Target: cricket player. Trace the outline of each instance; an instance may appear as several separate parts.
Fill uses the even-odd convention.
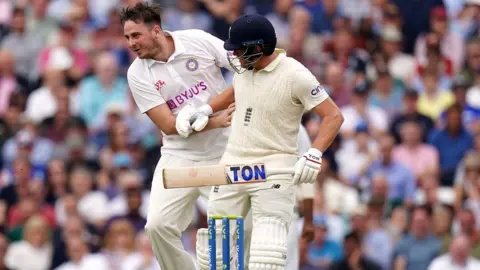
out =
[[[293,58],[287,57],[285,51],[275,48],[277,40],[273,26],[266,18],[260,15],[253,14],[240,17],[232,25],[229,32],[229,38],[224,44],[225,49],[232,52],[229,56],[230,64],[236,72],[233,81],[235,111],[232,121],[232,129],[225,152],[222,157],[220,164],[241,164],[264,163],[267,168],[294,168],[295,173],[293,177],[289,174],[270,176],[267,182],[241,185],[225,185],[216,187],[209,198],[208,215],[246,215],[251,207],[253,215],[253,229],[250,247],[250,256],[248,264],[250,270],[277,269],[285,269],[287,249],[287,235],[295,204],[294,184],[314,183],[321,168],[322,154],[329,146],[336,136],[343,121],[341,112],[309,70]],[[297,138],[302,113],[312,110],[322,118],[319,134],[308,151],[298,160],[297,155]],[[197,258],[205,258],[208,254],[208,242],[199,239],[205,239],[206,229],[200,229],[197,236]],[[209,269],[204,260],[198,260],[201,269]],[[196,119],[190,118],[182,119],[176,121],[186,123]],[[225,103],[218,108],[225,108],[229,105]]]
[[[162,155],[154,174],[147,218],[146,231],[152,243],[153,250],[162,270],[194,270],[195,266],[191,256],[184,250],[180,237],[192,220],[195,202],[200,195],[207,200],[211,187],[200,188],[164,189],[161,172],[163,167],[188,167],[218,164],[225,149],[228,133],[224,127],[230,126],[232,108],[210,117],[212,106],[206,106],[201,115],[208,118],[208,124],[201,127],[202,134],[189,126],[183,129],[177,126],[176,118],[181,108],[186,117],[194,117],[191,108],[199,108],[227,88],[219,67],[231,68],[222,41],[201,30],[189,30],[173,32],[163,31],[161,27],[160,7],[144,3],[140,3],[122,10],[121,17],[128,45],[138,56],[130,66],[128,72],[128,82],[134,99],[141,112],[147,114],[163,133]],[[177,129],[186,131],[178,134]]]

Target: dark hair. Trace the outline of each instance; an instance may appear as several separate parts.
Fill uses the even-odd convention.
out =
[[[344,236],[344,242],[349,241],[347,240],[352,240],[355,244],[360,245],[361,245],[361,239],[360,235],[356,232],[352,232],[354,231],[351,232]]]
[[[136,23],[142,22],[149,25],[157,24],[161,27],[161,14],[162,8],[158,5],[154,4],[150,4],[142,2],[140,2],[132,6],[129,6],[123,9],[120,14],[121,23],[123,24],[127,21],[133,21]]]
[[[463,112],[463,106],[459,103],[457,102],[448,107],[446,111],[447,113],[447,114],[454,111],[461,113]]]
[[[13,16],[19,16],[17,15],[24,16],[26,15],[26,11],[25,8],[18,6],[17,6],[13,8],[12,13]]]
[[[425,211],[426,215],[427,213],[428,218],[431,218],[433,213],[433,212],[432,208],[428,205],[417,205],[413,207],[411,211],[412,217],[413,215],[413,213],[417,211]]]

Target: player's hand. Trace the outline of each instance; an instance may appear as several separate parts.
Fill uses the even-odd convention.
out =
[[[197,110],[192,106],[188,104],[185,107],[180,110],[176,118],[176,122],[175,126],[178,134],[183,137],[186,138],[193,132],[193,130],[190,123],[190,120]]]
[[[314,239],[315,233],[315,226],[314,226],[312,221],[308,221],[310,222],[304,222],[302,231],[301,238],[309,243]]]
[[[295,173],[293,179],[293,184],[298,185],[304,183],[314,183],[316,180],[318,175],[321,170],[322,156],[322,152],[315,148],[311,148],[296,162],[294,169]]]
[[[190,121],[192,129],[196,131],[200,131],[204,129],[208,123],[209,121],[209,117],[213,112],[212,107],[207,104],[196,109],[195,113],[191,116]]]
[[[233,113],[235,110],[235,105],[233,102],[227,109],[223,111],[219,114],[211,118],[210,121],[212,121],[213,128],[225,128],[230,126],[232,121]]]

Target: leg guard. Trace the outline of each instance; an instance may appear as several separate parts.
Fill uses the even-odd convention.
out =
[[[249,270],[284,270],[286,265],[287,243],[287,238],[288,228],[287,224],[283,221],[273,217],[265,217],[263,218],[259,218],[258,221],[254,222],[254,226],[251,241],[251,246],[249,262]]]
[[[209,261],[210,255],[210,250],[208,244],[208,229],[204,228],[200,228],[197,232],[196,250],[197,262],[200,270],[210,270],[210,265]],[[216,270],[223,270],[222,263],[222,233],[220,227],[216,231]],[[236,252],[235,241],[236,234],[231,231],[230,238],[231,236],[230,245],[230,257],[231,269],[235,269],[236,264],[234,258]]]

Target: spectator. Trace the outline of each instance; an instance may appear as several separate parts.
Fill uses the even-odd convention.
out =
[[[444,247],[447,246],[447,242],[451,240],[453,228],[454,210],[453,206],[447,205],[437,205],[433,210],[433,232],[436,237],[441,240]]]
[[[392,238],[388,232],[384,227],[382,223],[382,216],[376,213],[382,213],[385,207],[385,199],[378,197],[373,197],[369,202],[365,217],[368,219],[364,221],[367,223],[366,229],[361,240],[362,246],[364,249],[363,255],[372,262],[378,264],[383,270],[390,269],[391,263],[391,258],[394,246]],[[374,209],[378,206],[378,210]],[[362,234],[358,235],[362,237]],[[380,201],[375,201],[376,199]]]
[[[104,52],[97,56],[95,65],[94,76],[83,79],[79,87],[80,87],[80,105],[81,109],[80,114],[90,128],[99,118],[104,118],[106,106],[111,102],[126,100],[128,88],[127,83],[125,78],[119,76],[115,57],[110,53]]]
[[[10,183],[4,183],[4,187],[0,191],[0,200],[4,202],[7,206],[9,208],[19,202],[20,199],[28,196],[28,184],[32,177],[32,168],[30,162],[25,158],[18,158],[13,162],[12,167],[12,179]]]
[[[441,49],[441,54],[449,59],[454,63],[455,71],[459,71],[463,64],[465,51],[462,37],[449,31],[449,27],[447,13],[446,9],[443,7],[436,7],[431,10],[430,19],[430,26],[434,34],[437,35],[440,41]],[[415,53],[417,59],[421,64],[426,62],[426,36],[419,36],[416,42]]]
[[[71,214],[62,226],[56,229],[53,234],[53,243],[54,251],[52,261],[52,268],[54,269],[62,264],[66,263],[70,260],[68,252],[67,243],[68,239],[73,239],[80,238],[83,242],[87,244],[89,250],[93,251],[97,251],[101,240],[93,233],[95,232],[94,228],[87,224],[76,214]]]
[[[23,91],[27,91],[29,83],[27,79],[16,73],[15,69],[16,61],[13,54],[10,50],[0,49],[0,115],[3,116],[10,105],[11,97],[14,92]]]
[[[229,35],[229,28],[232,23],[239,17],[243,14],[245,6],[244,0],[229,0],[225,1],[211,0],[202,0],[208,11],[214,16],[212,33],[217,37],[222,40],[227,40]]]
[[[311,31],[315,34],[331,34],[334,30],[334,21],[342,16],[340,9],[336,1],[330,0],[315,0],[311,1],[306,1],[297,3],[296,5],[307,10],[309,14],[311,23]]]
[[[363,254],[361,241],[361,237],[354,232],[346,235],[344,242],[344,252],[345,256],[344,259],[334,263],[329,269],[334,270],[342,270],[365,269],[378,270],[382,269],[379,265],[369,259]]]
[[[142,182],[138,173],[134,172],[127,172],[120,174],[118,181],[121,188],[121,193],[112,199],[109,203],[108,207],[112,216],[110,223],[114,220],[121,218],[128,219],[132,224],[134,226],[137,233],[144,230],[146,222],[146,215],[148,211],[149,193],[148,191],[142,191]]]
[[[351,97],[351,90],[346,80],[346,76],[344,74],[344,69],[340,63],[332,61],[327,64],[325,74],[325,78],[323,86],[330,96],[335,102],[337,106],[341,107],[349,105]]]
[[[471,152],[467,153],[462,161],[462,166],[464,171],[462,177],[458,178],[458,182],[455,183],[456,196],[455,201],[455,205],[457,209],[461,209],[462,207],[467,206],[473,207],[473,209],[477,209],[480,202],[480,183],[478,180],[480,177],[480,152]],[[476,214],[480,216],[480,212]]]
[[[73,195],[78,203],[78,211],[81,216],[86,219],[87,222],[94,224],[99,228],[103,227],[106,220],[108,218],[107,205],[108,198],[102,192],[93,190],[93,177],[91,172],[85,168],[76,168],[71,174],[69,185]],[[56,217],[63,222],[66,220],[65,202],[63,197],[63,199],[58,200],[55,206]]]
[[[41,216],[34,216],[29,219],[25,225],[24,240],[10,245],[5,256],[5,262],[6,266],[12,269],[25,270],[42,270],[49,269],[52,256],[52,245],[48,242],[50,230],[46,221]]]
[[[143,232],[139,232],[136,237],[136,250],[138,251],[130,255],[126,258],[124,263],[121,269],[124,270],[136,269],[155,270],[160,270],[160,267],[158,263],[155,259],[150,241],[147,235]]]
[[[425,88],[425,92],[420,94],[417,102],[418,112],[427,116],[434,120],[438,120],[440,116],[443,111],[454,103],[454,97],[452,93],[447,91],[443,91],[438,88],[438,74],[433,74],[428,73],[423,76],[423,81]]]
[[[408,121],[414,121],[418,123],[422,130],[422,137],[424,142],[426,142],[430,132],[434,127],[434,123],[431,118],[421,113],[417,110],[418,94],[416,90],[411,89],[407,89],[403,96],[403,112],[399,113],[392,121],[389,129],[390,133],[394,135],[398,144],[401,140],[401,128],[404,123]]]
[[[74,84],[84,77],[88,70],[88,55],[84,50],[76,46],[74,43],[78,33],[71,24],[63,23],[59,25],[60,30],[57,39],[57,41],[41,51],[39,56],[40,74],[42,75],[46,69],[52,68],[55,69],[60,69],[66,72],[68,81],[72,84]]]
[[[274,10],[266,15],[266,17],[272,24],[274,26],[277,37],[277,47],[287,49],[289,46],[290,27],[289,26],[289,16],[291,8],[293,7],[294,1],[290,0],[275,0],[274,3]]]
[[[55,69],[47,69],[44,73],[44,85],[40,88],[36,90],[28,97],[25,115],[31,119],[37,124],[49,117],[53,116],[58,111],[58,105],[56,101],[63,90],[69,94],[70,104],[75,104],[75,95],[67,89],[65,87],[65,76],[61,70]],[[76,114],[73,106],[70,108],[72,113]]]
[[[57,200],[67,194],[67,189],[68,179],[67,181],[68,174],[66,169],[66,165],[64,161],[60,159],[53,159],[48,163],[47,173],[46,188],[47,186],[46,195],[46,202],[54,206]]]
[[[378,147],[375,140],[373,139],[368,131],[368,126],[360,124],[360,125],[356,127],[354,140],[350,144],[344,143],[339,151],[336,152],[336,159],[339,164],[339,176],[345,179],[351,179],[352,176],[364,174],[360,171],[368,169],[377,156]]]
[[[12,161],[18,157],[24,157],[29,158],[33,166],[39,169],[43,169],[46,165],[53,154],[54,148],[53,142],[40,136],[37,126],[32,122],[26,122],[23,129],[19,131],[16,135],[5,142],[2,152],[2,155],[4,160],[5,166],[11,167]]]
[[[76,237],[72,236],[72,237],[67,238],[67,250],[68,256],[70,260],[54,269],[57,270],[71,270],[76,269],[83,270],[94,269],[103,270],[107,270],[111,269],[108,264],[108,262],[104,256],[100,254],[90,254],[89,249],[81,237],[77,236]]]
[[[26,19],[26,12],[24,8],[16,7],[11,14],[13,14],[11,26],[12,32],[4,38],[1,44],[2,49],[8,50],[12,52],[15,58],[15,72],[32,82],[38,78],[38,71],[36,68],[35,58],[36,60],[38,56],[42,45],[41,39],[36,38],[36,33],[30,32],[27,30]]]
[[[5,270],[9,270],[6,265],[5,262],[5,256],[8,249],[9,245],[8,239],[2,234],[0,234],[0,269]]]
[[[165,25],[165,29],[170,31],[174,31],[190,29],[200,29],[204,31],[211,32],[212,28],[212,18],[207,14],[199,9],[197,1],[193,0],[178,0],[175,8],[168,8],[164,11],[163,18]]]
[[[396,27],[392,25],[384,25],[381,35],[381,47],[383,55],[385,59],[384,68],[387,67],[389,72],[394,80],[399,80],[404,83],[414,74],[415,70],[415,62],[414,58],[410,55],[406,54],[401,51],[403,38],[401,31]]]
[[[389,135],[385,135],[379,138],[380,150],[380,157],[365,171],[365,175],[370,179],[379,174],[383,174],[388,182],[388,200],[390,204],[394,206],[403,204],[409,206],[411,206],[413,202],[416,183],[414,175],[410,170],[393,159],[392,153],[394,145],[394,138]],[[353,184],[357,183],[357,182],[362,175],[357,175],[352,178]]]
[[[429,265],[428,270],[438,270],[460,268],[467,270],[472,270],[480,268],[480,261],[470,256],[470,252],[471,246],[470,247],[469,237],[461,235],[455,238],[451,243],[449,253],[441,256],[433,260],[431,264]]]
[[[401,130],[402,143],[394,148],[393,153],[393,159],[408,168],[412,172],[413,172],[418,181],[426,171],[430,171],[437,172],[439,169],[439,154],[436,148],[428,144],[422,143],[422,130],[418,123],[414,121],[408,121],[403,123]]]
[[[110,268],[117,269],[121,269],[121,268],[128,256],[132,255],[134,250],[134,244],[135,231],[132,225],[127,219],[119,219],[112,222],[108,228],[104,240],[104,245],[101,253],[107,257],[109,264]]]
[[[452,186],[453,184],[455,169],[468,149],[472,148],[473,141],[472,137],[464,128],[462,124],[462,114],[463,109],[460,104],[454,104],[448,108],[446,118],[446,127],[442,129],[433,131],[430,136],[429,143],[436,147],[439,152],[440,156],[441,180],[441,185]]]
[[[327,239],[327,220],[324,218],[315,218],[314,223],[316,227],[315,232],[315,237],[308,250],[308,260],[307,265],[301,267],[315,267],[315,269],[328,269],[336,261],[342,258],[343,255],[342,250],[340,245],[335,242],[331,240]]]
[[[4,142],[16,134],[20,130],[21,126],[21,117],[23,109],[20,105],[13,103],[9,104],[2,119],[0,117],[0,147],[3,148]]]
[[[355,87],[353,91],[352,104],[342,108],[342,113],[344,116],[345,120],[340,130],[341,134],[347,138],[351,138],[354,134],[355,128],[362,123],[367,123],[369,132],[375,137],[387,130],[388,121],[386,113],[381,109],[368,104],[368,98],[370,90],[368,84],[360,84]]]
[[[478,228],[475,215],[473,211],[466,208],[464,208],[457,211],[457,216],[459,228],[458,234],[462,234],[469,238],[469,242],[470,244],[471,250],[470,254],[477,259],[480,259],[480,233],[478,232]],[[444,253],[448,251],[448,248],[453,239],[452,238],[446,239],[445,244],[443,248]]]
[[[54,32],[58,31],[58,27],[55,20],[47,15],[48,0],[32,0],[32,8],[31,12],[27,18],[27,28],[29,33],[35,33],[35,37],[40,41],[42,46],[47,45],[48,40]]]
[[[403,89],[397,86],[394,86],[392,78],[390,74],[387,70],[380,70],[376,81],[374,90],[369,98],[369,104],[378,107],[382,109],[387,113],[388,119],[392,119],[396,115],[398,114],[402,104]]]
[[[430,233],[431,227],[431,210],[421,206],[417,206],[412,210],[411,225],[409,233],[402,238],[395,248],[393,258],[393,269],[417,270],[422,269],[427,269],[432,260],[436,257],[440,255],[441,245],[440,240],[435,237]]]

